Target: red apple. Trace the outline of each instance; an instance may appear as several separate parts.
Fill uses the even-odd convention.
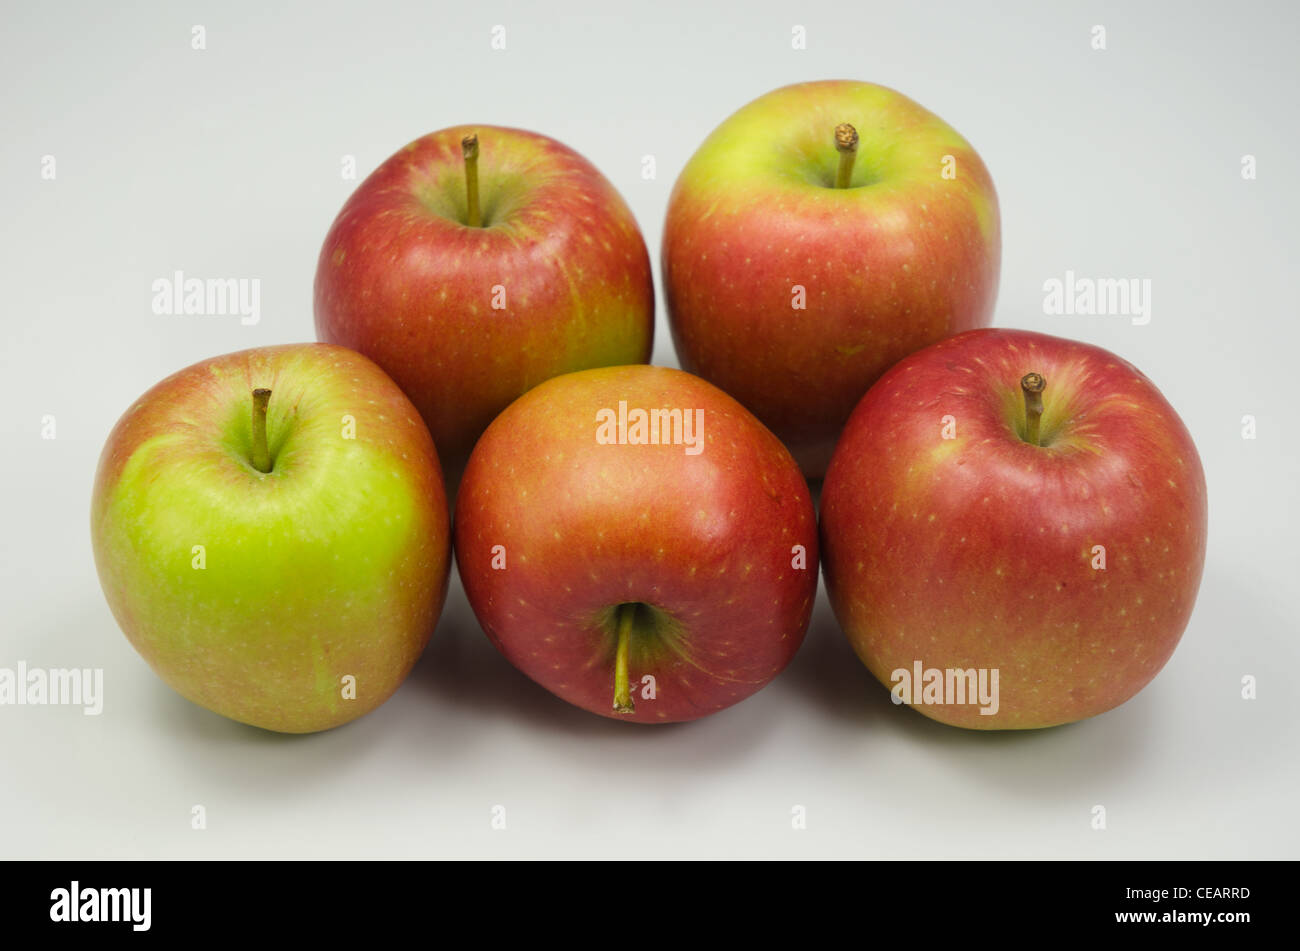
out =
[[[583,157],[551,138],[520,130],[480,125],[448,128],[412,142],[380,166],[349,198],[327,235],[319,259],[315,288],[315,316],[318,338],[362,351],[390,374],[419,408],[448,471],[457,471],[485,426],[516,397],[546,378],[582,368],[647,361],[653,337],[653,285],[646,246],[631,213],[611,184]]]
[[[684,168],[671,195],[662,248],[664,288],[677,352],[684,369],[700,374],[739,400],[785,441],[809,477],[822,477],[839,432],[861,396],[897,360],[943,337],[990,323],[1000,266],[999,210],[992,179],[975,150],[943,120],[894,90],[862,82],[828,81],[786,86],[747,104],[713,132]]]
[[[520,398],[491,424],[472,453],[457,500],[455,530],[457,561],[468,599],[487,635],[513,665],[556,695],[593,713],[644,723],[690,720],[721,710],[759,690],[786,666],[804,638],[816,591],[817,542],[815,516],[806,484],[784,446],[739,404],[712,385],[675,369],[632,366],[589,370],[552,379]]]
[[[977,729],[1036,728],[1072,722],[1107,711],[1134,696],[1168,661],[1189,619],[1201,578],[1207,534],[1206,488],[1201,463],[1186,427],[1149,379],[1124,360],[1097,347],[1027,331],[975,330],[938,343],[900,362],[875,385],[855,410],[837,447],[823,487],[821,523],[825,577],[835,614],[864,664],[900,698],[940,722]],[[924,696],[913,671],[998,671],[999,697],[991,714],[953,692]]]

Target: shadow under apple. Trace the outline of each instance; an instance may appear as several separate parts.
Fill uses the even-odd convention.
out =
[[[663,724],[631,724],[592,714],[556,697],[513,667],[486,638],[470,608],[458,578],[453,578],[443,615],[428,648],[402,689],[425,695],[429,705],[450,706],[468,721],[511,726],[537,734],[539,744],[566,737],[589,742],[558,746],[576,760],[590,759],[594,769],[617,769],[620,764],[608,758],[626,755],[628,765],[645,758],[647,747],[654,750],[653,769],[658,772],[678,766],[694,771],[719,769],[760,742],[781,715],[778,705],[756,703],[753,697],[698,721]],[[438,747],[458,745],[458,737],[436,737]],[[726,734],[726,742],[718,742],[714,732]],[[431,710],[429,715],[443,719],[446,714]]]

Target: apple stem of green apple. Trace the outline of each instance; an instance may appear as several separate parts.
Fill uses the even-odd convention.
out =
[[[849,188],[859,142],[859,136],[855,127],[848,123],[842,123],[834,129],[835,146],[839,154],[839,162],[835,182],[835,188]]]
[[[637,607],[636,603],[624,603],[616,609],[618,635],[615,662],[615,678],[613,708],[614,712],[622,714],[634,713],[634,707],[629,684],[628,659],[632,627]]]
[[[272,468],[268,447],[266,419],[271,390],[266,388],[258,388],[253,391],[252,429],[252,466],[261,473],[269,473]]]
[[[465,166],[465,177],[467,193],[467,224],[471,227],[481,227],[482,223],[479,194],[477,162],[479,149],[476,132],[462,137],[462,150]]]
[[[1040,423],[1043,410],[1042,394],[1046,385],[1045,377],[1036,372],[1027,373],[1022,379],[1021,385],[1024,396],[1026,413],[1026,422],[1025,441],[1036,446],[1040,445]]]

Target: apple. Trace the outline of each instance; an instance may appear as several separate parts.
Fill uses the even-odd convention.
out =
[[[823,486],[821,524],[825,579],[834,613],[861,660],[895,697],[940,722],[976,729],[1020,729],[1059,725],[1100,714],[1135,696],[1169,660],[1189,620],[1202,574],[1207,532],[1206,486],[1201,464],[1187,428],[1150,380],[1125,360],[1095,346],[1022,330],[982,329],[952,337],[901,361],[878,382],[855,409],[838,444]],[[972,671],[996,689],[993,703],[971,703]]]
[[[383,703],[407,676],[431,635],[445,596],[450,558],[449,514],[437,454],[419,414],[395,384],[369,359],[337,345],[305,344],[252,349],[210,359],[173,374],[136,400],[110,433],[96,472],[92,505],[92,543],[99,577],[112,612],[131,643],[164,681],[189,700],[234,720],[275,731],[301,733],[327,729],[357,718]]]
[[[788,664],[805,636],[816,591],[817,538],[815,514],[806,483],[784,446],[736,401],[701,379],[667,367],[628,366],[587,370],[555,378],[524,394],[487,428],[469,461],[456,503],[455,544],[458,568],[469,601],[486,635],[513,665],[554,694],[590,712],[641,724],[694,720],[729,706],[758,691]]]
[[[334,221],[321,250],[315,282],[315,319],[318,339],[350,347],[372,358],[404,389],[427,423],[449,477],[459,471],[479,434],[500,411],[529,388],[554,375],[591,367],[647,361],[653,344],[654,290],[647,248],[629,208],[601,173],[573,150],[546,136],[515,129],[478,125],[453,127],[424,136],[389,158],[355,190]]]
[[[663,282],[672,332],[681,366],[725,389],[784,440],[810,479],[823,476],[837,437],[853,408],[878,377],[899,359],[946,336],[991,323],[1000,266],[999,205],[990,175],[974,149],[944,121],[896,91],[864,82],[822,81],[784,87],[754,100],[730,117],[708,137],[681,172],[670,198],[662,245]]]

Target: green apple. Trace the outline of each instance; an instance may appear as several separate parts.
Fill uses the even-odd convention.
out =
[[[92,505],[92,542],[101,584],[117,621],[135,648],[170,686],[197,704],[241,722],[293,734],[327,729],[364,715],[392,695],[420,656],[441,611],[448,578],[450,525],[441,471],[431,438],[417,411],[392,380],[370,360],[341,346],[306,344],[246,350],[198,363],[160,382],[132,404],[107,439],[96,474]]]

